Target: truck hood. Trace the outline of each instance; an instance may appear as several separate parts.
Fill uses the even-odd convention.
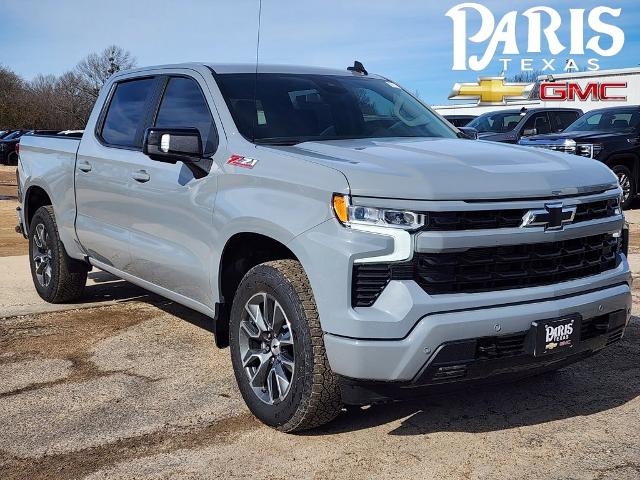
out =
[[[395,138],[306,142],[290,147],[278,147],[306,159],[341,171],[346,177],[353,195],[423,200],[454,200],[509,199],[572,195],[616,185],[616,178],[610,170],[599,162],[581,157],[543,150],[489,142],[458,139],[401,139]]]

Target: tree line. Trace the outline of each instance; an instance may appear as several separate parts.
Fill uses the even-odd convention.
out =
[[[41,74],[30,80],[26,80],[5,66],[0,65],[0,130],[9,129],[49,129],[53,130],[84,129],[101,88],[109,77],[115,72],[136,66],[136,59],[127,51],[113,44],[99,53],[92,53],[81,59],[73,69],[58,76]]]

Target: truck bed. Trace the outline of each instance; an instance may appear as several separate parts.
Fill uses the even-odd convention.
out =
[[[20,159],[18,170],[22,185],[31,185],[31,188],[42,188],[56,207],[56,214],[60,236],[65,245],[77,245],[75,230],[76,209],[74,187],[74,175],[76,156],[80,143],[80,139],[67,136],[51,135],[26,135],[21,138],[20,145]],[[25,215],[29,218],[36,212],[25,211]],[[20,202],[25,205],[24,198],[20,198]],[[22,191],[23,196],[30,193]]]

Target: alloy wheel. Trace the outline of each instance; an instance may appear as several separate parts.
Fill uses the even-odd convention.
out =
[[[240,323],[239,330],[239,348],[243,367],[253,391],[260,400],[267,404],[272,405],[282,402],[290,391],[295,369],[295,358],[293,332],[286,314],[278,301],[271,295],[264,292],[260,292],[252,296],[246,303],[244,309],[244,317]]]
[[[44,225],[41,223],[36,226],[33,238],[32,251],[32,257],[34,262],[36,278],[39,283],[42,287],[48,287],[51,281],[52,273],[52,251],[50,245],[50,237]]]
[[[631,182],[628,176],[623,172],[617,172],[617,176],[621,187],[623,191],[623,204],[628,200],[631,193]]]

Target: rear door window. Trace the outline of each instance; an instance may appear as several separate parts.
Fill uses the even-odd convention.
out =
[[[179,77],[174,77],[169,79],[155,122],[155,126],[161,128],[196,128],[200,133],[206,155],[214,153],[217,146],[217,135],[213,119],[206,100],[197,82],[191,78]]]
[[[154,81],[153,77],[122,82],[117,84],[105,117],[101,134],[102,138],[107,144],[116,146],[141,148],[141,138],[140,131],[151,94]]]

